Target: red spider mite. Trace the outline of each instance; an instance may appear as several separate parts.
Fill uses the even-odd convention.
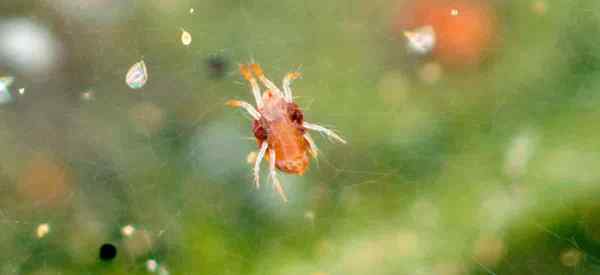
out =
[[[270,177],[274,187],[284,201],[287,202],[287,198],[283,189],[276,176],[276,169],[291,174],[302,175],[307,169],[309,165],[309,155],[316,158],[318,150],[308,131],[312,130],[324,134],[330,138],[342,143],[347,142],[331,130],[321,126],[304,121],[303,111],[293,101],[291,86],[291,81],[301,77],[299,72],[290,72],[283,79],[281,90],[265,76],[261,67],[257,64],[244,65],[243,63],[240,67],[240,73],[250,84],[256,103],[256,109],[250,103],[237,100],[230,100],[225,104],[231,107],[243,108],[253,117],[253,133],[256,138],[259,149],[254,166],[254,183],[258,189],[260,185],[259,179],[260,167],[263,157],[270,161]],[[267,89],[262,95],[256,77]]]

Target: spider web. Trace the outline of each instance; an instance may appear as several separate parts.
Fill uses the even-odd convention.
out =
[[[19,63],[19,55],[6,55],[0,42],[0,73],[16,77],[10,88],[15,101],[0,106],[0,149],[0,246],[0,274],[366,274],[512,274],[516,273],[593,274],[600,270],[600,224],[593,218],[598,214],[597,129],[597,48],[598,4],[581,1],[518,1],[503,3],[491,1],[500,21],[497,43],[485,46],[492,53],[479,66],[463,69],[444,65],[432,55],[418,56],[407,50],[405,39],[390,26],[398,6],[409,1],[279,1],[69,1],[63,0],[0,4],[0,36],[10,41],[3,23],[33,24],[31,36],[43,34],[38,51],[50,52],[46,63]],[[350,142],[343,146],[313,134],[321,153],[304,176],[278,175],[291,201],[282,203],[263,172],[261,189],[255,190],[246,154],[257,149],[251,131],[251,118],[242,111],[225,109],[224,103],[232,98],[253,102],[249,87],[238,74],[237,63],[258,61],[276,84],[288,71],[299,70],[304,76],[293,83],[294,97],[305,113],[306,120],[333,129]],[[148,68],[148,82],[139,90],[130,89],[124,81],[128,68],[142,59]],[[99,247],[110,243],[118,249],[115,259],[99,259]],[[193,35],[191,45],[184,45],[179,38],[184,30]]]

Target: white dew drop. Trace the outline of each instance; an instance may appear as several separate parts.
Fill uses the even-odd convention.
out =
[[[160,266],[158,272],[159,275],[169,275],[170,273],[166,267],[162,266]]]
[[[194,8],[190,8],[189,11],[190,14],[193,14],[195,12]]]
[[[14,78],[12,77],[0,77],[0,104],[4,104],[12,101],[12,97],[9,89],[13,82],[14,82]]]
[[[88,90],[81,93],[80,97],[82,101],[90,101],[95,99],[95,95],[94,91],[90,90]]]
[[[44,237],[50,232],[50,228],[49,224],[45,223],[38,225],[36,229],[36,236],[40,239]]]
[[[407,45],[410,50],[416,53],[421,54],[426,54],[430,52],[435,46],[436,42],[436,35],[434,30],[432,26],[428,25],[417,28],[413,30],[405,31],[404,34],[407,39]]]
[[[183,29],[182,30],[181,37],[181,41],[183,45],[188,46],[192,43],[192,38],[191,34],[187,31]]]
[[[19,88],[18,91],[20,95],[24,95],[26,90],[24,89],[26,88]]]
[[[158,264],[157,261],[153,259],[150,259],[146,261],[146,268],[148,271],[153,273],[154,271],[155,273],[158,268]]]
[[[148,74],[146,66],[143,60],[140,61],[131,66],[126,75],[126,82],[129,87],[133,89],[139,89],[143,87],[146,83],[148,79]]]
[[[135,227],[134,226],[129,224],[130,225],[127,225],[122,228],[121,229],[121,233],[124,237],[128,237],[132,236],[135,231]]]
[[[459,10],[457,9],[451,9],[451,15],[454,16],[458,16],[459,14]]]

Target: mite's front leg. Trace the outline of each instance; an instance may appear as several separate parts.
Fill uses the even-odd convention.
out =
[[[226,102],[226,105],[230,107],[240,108],[244,108],[255,120],[259,120],[261,117],[260,113],[250,104],[246,102],[237,100],[230,100]]]
[[[333,139],[341,143],[346,144],[347,142],[342,138],[334,132],[331,130],[319,125],[313,124],[307,122],[303,122],[304,129],[305,128],[311,130],[317,131],[321,133],[326,135],[328,138]]]

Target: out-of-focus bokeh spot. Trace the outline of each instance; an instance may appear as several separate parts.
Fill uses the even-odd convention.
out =
[[[424,27],[431,28],[431,33],[435,35],[435,47],[433,47],[433,53],[439,61],[447,65],[458,66],[478,65],[490,52],[499,34],[495,9],[488,1],[472,0],[459,0],[455,1],[439,0],[421,0],[417,1],[402,1],[394,20],[394,28],[398,32]]]
[[[60,205],[65,206],[70,204],[69,195],[73,192],[72,188],[74,184],[71,172],[64,162],[53,158],[43,153],[37,153],[32,156],[21,170],[17,185],[18,193],[27,203],[47,207],[55,207]]]

